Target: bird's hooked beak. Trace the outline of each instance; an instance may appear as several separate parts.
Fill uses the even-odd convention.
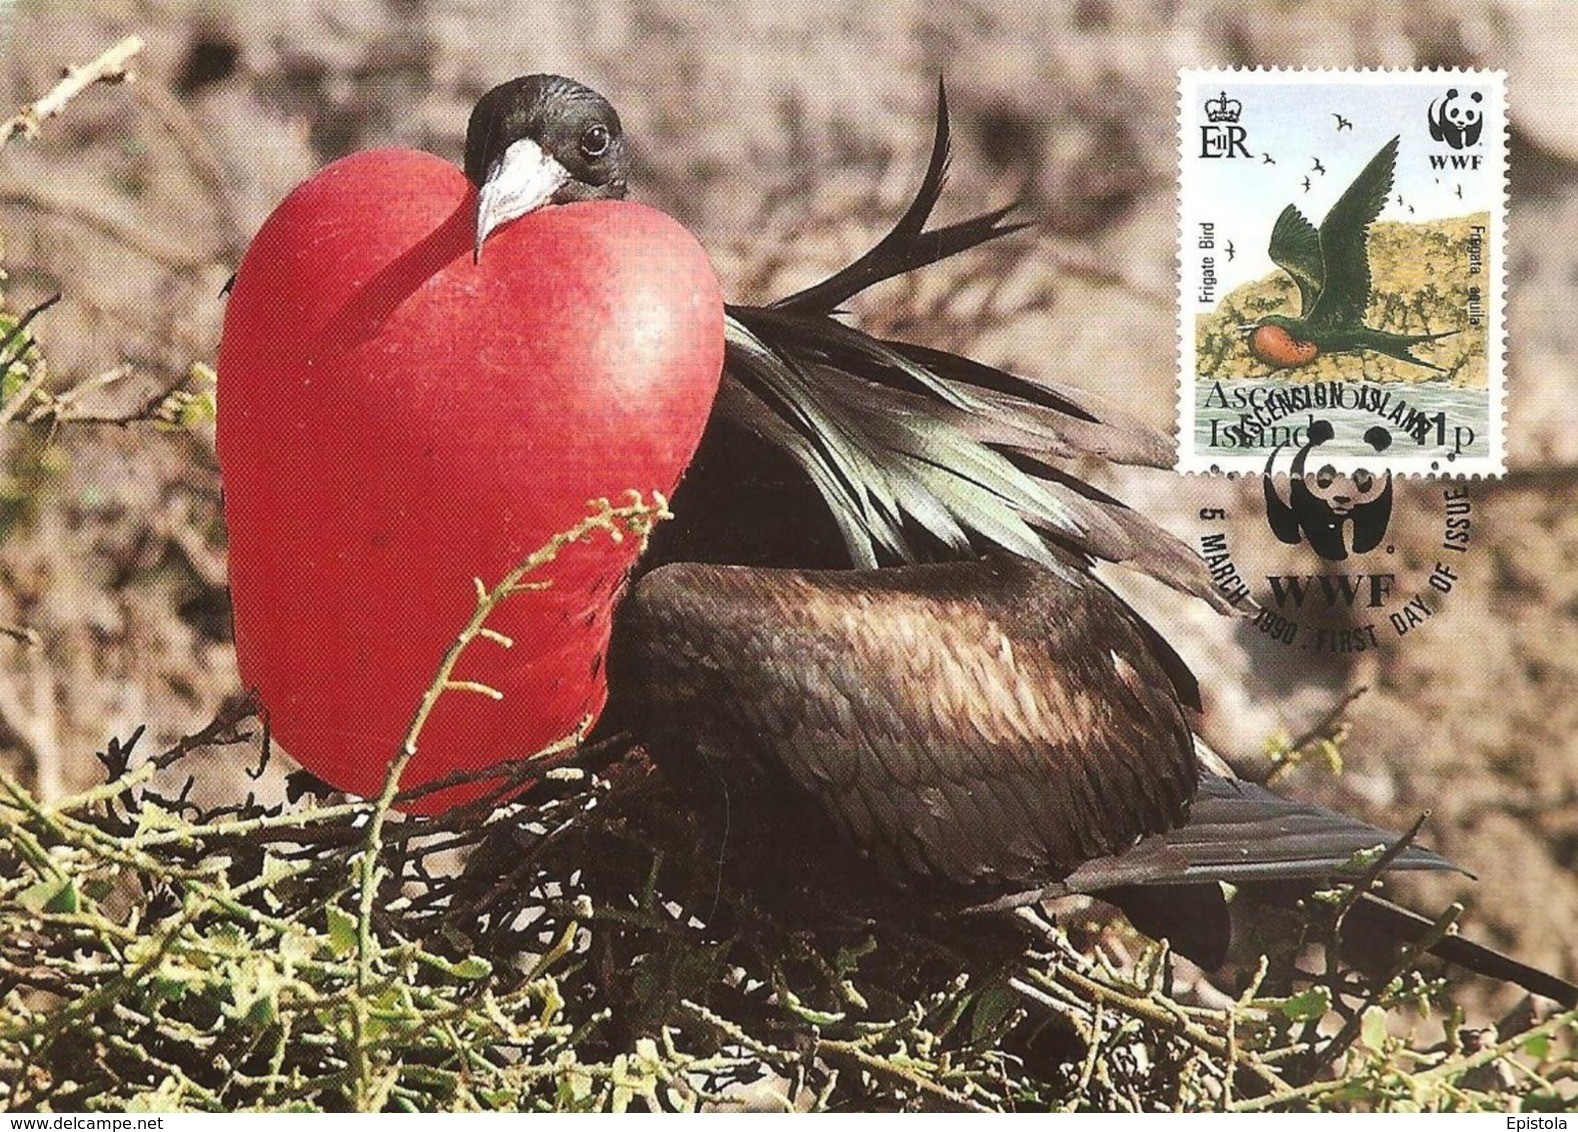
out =
[[[1234,327],[1235,332],[1246,333],[1251,332],[1257,329],[1259,324],[1241,324]]]
[[[571,175],[562,164],[530,138],[522,138],[509,146],[503,155],[489,168],[479,191],[475,230],[474,263],[479,263],[483,243],[492,230],[508,221],[529,213],[551,202],[560,189],[571,180]]]

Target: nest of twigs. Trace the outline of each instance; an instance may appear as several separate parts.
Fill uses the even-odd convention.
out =
[[[573,745],[486,772],[487,796],[435,819],[400,816],[397,757],[384,796],[370,802],[299,790],[291,803],[198,805],[203,750],[251,743],[266,763],[268,740],[249,703],[156,756],[139,751],[140,732],[102,752],[105,784],[45,806],[7,776],[0,780],[0,1106],[6,1109],[683,1109],[728,1106],[862,1109],[1561,1108],[1571,1103],[1578,1011],[1520,1024],[1514,1035],[1464,1031],[1453,1014],[1432,1045],[1408,1032],[1421,1015],[1442,1011],[1441,986],[1406,968],[1368,988],[1339,971],[1292,994],[1262,993],[1266,965],[1237,998],[1189,980],[1162,946],[1123,963],[1121,943],[1030,912],[1011,922],[863,914],[814,883],[765,893],[720,858],[718,843],[626,737]],[[574,536],[648,530],[657,511],[638,502],[623,510],[604,503]],[[479,597],[479,615],[521,587],[521,570]]]

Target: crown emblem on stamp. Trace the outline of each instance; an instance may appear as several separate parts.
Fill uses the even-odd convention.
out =
[[[1223,90],[1216,99],[1209,99],[1203,104],[1209,123],[1238,123],[1242,109],[1242,103],[1235,99],[1229,99]]]

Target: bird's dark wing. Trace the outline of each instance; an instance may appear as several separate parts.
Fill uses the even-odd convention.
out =
[[[1089,861],[1063,880],[1064,890],[1092,892],[1117,885],[1186,885],[1208,880],[1238,884],[1281,879],[1356,877],[1363,869],[1354,869],[1355,856],[1378,847],[1390,847],[1398,836],[1321,806],[1290,800],[1256,784],[1207,772],[1201,774],[1199,791],[1187,823],[1144,840],[1127,851],[1107,859]],[[1390,864],[1392,870],[1463,871],[1442,856],[1419,846],[1408,846]]]
[[[640,580],[618,612],[609,658],[612,715],[633,726],[670,781],[721,817],[724,857],[789,862],[796,883],[833,889],[849,881],[851,867],[896,886],[925,910],[999,910],[1051,896],[1087,891],[1117,904],[1142,928],[1209,966],[1221,962],[1230,934],[1219,881],[1276,904],[1297,899],[1322,882],[1360,879],[1372,851],[1396,845],[1397,836],[1323,807],[1300,803],[1219,773],[1222,763],[1189,734],[1173,659],[1155,652],[1155,635],[1074,561],[1050,570],[1022,559],[1003,558],[868,571],[800,571],[693,565],[668,566]],[[1571,1004],[1578,995],[1572,984],[1453,936],[1430,947],[1434,955]],[[1429,921],[1367,893],[1348,912],[1343,953],[1422,936]],[[1457,867],[1428,849],[1409,845],[1388,864],[1390,869],[1453,870]]]
[[[668,566],[639,581],[619,612],[609,663],[611,689],[631,700],[619,713],[636,723],[655,758],[677,785],[701,788],[721,784],[733,827],[762,830],[758,816],[807,809],[880,876],[899,886],[969,893],[966,903],[1056,880],[1091,858],[1104,857],[1184,821],[1199,771],[1178,689],[1136,617],[1074,561],[1047,566],[1006,557],[863,572],[771,570],[693,565]],[[804,838],[819,824],[808,820],[793,828]]]
[[[1306,318],[1314,326],[1331,326],[1362,322],[1368,304],[1371,282],[1367,249],[1368,230],[1379,214],[1392,187],[1399,139],[1394,137],[1366,165],[1327,214],[1319,229],[1323,276],[1323,291]]]
[[[811,288],[765,306],[729,305],[726,310],[726,362],[722,393],[700,452],[673,504],[679,521],[657,535],[650,561],[719,560],[737,543],[686,519],[689,498],[705,498],[715,511],[723,497],[743,496],[727,522],[751,524],[746,491],[772,497],[792,514],[806,516],[808,499],[828,517],[805,538],[806,556],[773,559],[779,565],[866,567],[968,558],[995,547],[1050,564],[1058,548],[1125,563],[1226,609],[1204,565],[1172,536],[1114,499],[1072,491],[1065,476],[1039,474],[1019,457],[1074,461],[1095,457],[1112,462],[1162,467],[1172,463],[1174,443],[1127,413],[1097,406],[1087,394],[1053,382],[1022,377],[944,351],[875,338],[839,320],[837,306],[872,284],[918,269],[1023,227],[1004,223],[1007,208],[929,231],[924,228],[943,186],[948,154],[947,102],[940,88],[934,149],[919,194],[889,234],[851,265]],[[771,483],[757,469],[773,466]]]
[[[1341,877],[1359,853],[1397,838],[1364,822],[1216,773],[1190,733],[1184,707],[1196,694],[1186,670],[1127,607],[1071,560],[1051,569],[1020,559],[1001,558],[870,571],[808,571],[689,565],[668,566],[639,581],[619,612],[608,667],[620,717],[631,721],[678,784],[723,785],[736,823],[751,825],[751,809],[809,807],[891,883],[942,883],[976,893],[980,907],[998,907],[1054,894],[1129,886]],[[1453,869],[1450,861],[1411,845],[1390,866],[1405,869]]]
[[[1300,318],[1308,318],[1320,297],[1324,282],[1319,233],[1294,205],[1289,204],[1279,216],[1274,226],[1269,247],[1270,258],[1293,278],[1298,287],[1301,300]]]

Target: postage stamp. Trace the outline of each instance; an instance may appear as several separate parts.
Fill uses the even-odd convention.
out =
[[[1257,71],[1185,69],[1180,74],[1180,362],[1178,471],[1304,474],[1304,461],[1345,474],[1360,471],[1457,476],[1500,474],[1504,469],[1503,425],[1506,138],[1505,74],[1491,71]]]

